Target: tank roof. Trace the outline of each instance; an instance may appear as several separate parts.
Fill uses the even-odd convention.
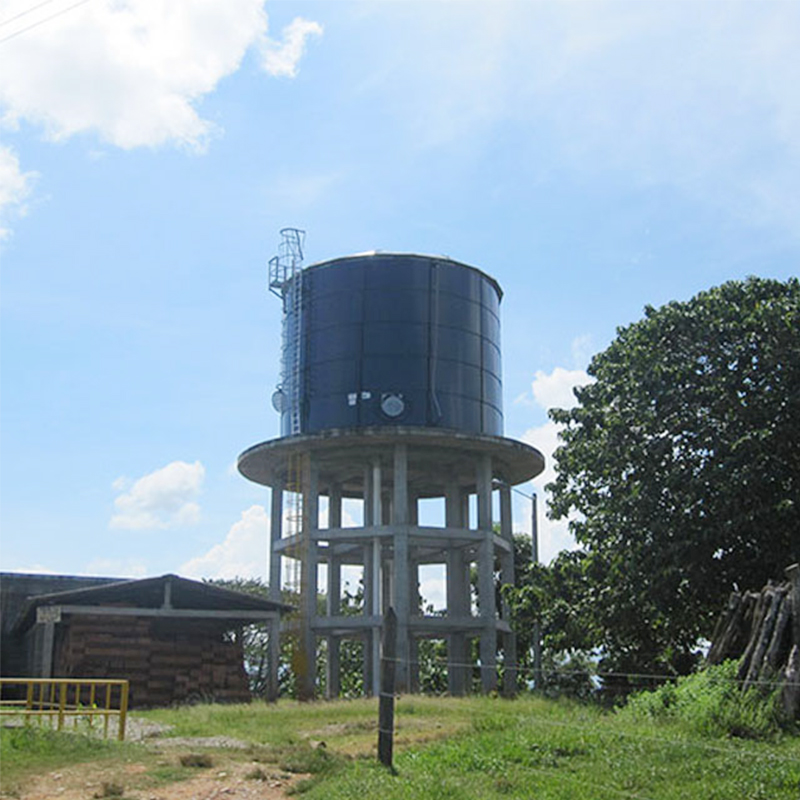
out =
[[[417,259],[431,260],[445,262],[468,269],[476,273],[489,282],[497,292],[498,298],[502,299],[503,292],[497,280],[479,268],[445,255],[441,255],[418,253],[375,250],[336,257],[315,262],[303,267],[303,271],[332,266],[338,263],[343,262],[378,257]]]

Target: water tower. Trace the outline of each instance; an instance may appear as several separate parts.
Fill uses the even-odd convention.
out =
[[[424,637],[447,640],[449,692],[457,695],[469,690],[474,669],[479,667],[483,691],[497,689],[498,652],[505,667],[503,691],[512,692],[516,681],[516,646],[505,608],[497,608],[494,565],[499,562],[502,583],[514,582],[510,487],[530,480],[544,469],[543,455],[526,444],[503,437],[499,309],[502,293],[497,281],[480,270],[445,257],[377,252],[337,258],[302,268],[303,232],[284,228],[280,255],[270,261],[270,289],[283,300],[282,381],[272,400],[281,417],[281,437],[251,447],[239,456],[238,469],[248,479],[271,488],[271,553],[269,582],[272,599],[280,600],[282,571],[300,595],[298,649],[294,663],[300,697],[314,697],[317,645],[323,638],[327,645],[327,694],[339,695],[339,649],[344,638],[364,641],[364,687],[377,695],[382,615],[391,605],[398,618],[398,690],[413,691],[418,685],[417,644]],[[426,614],[420,603],[419,567],[428,564],[445,565],[446,613]],[[341,575],[346,566],[358,566],[365,590],[362,614],[341,614]],[[438,524],[419,525],[419,502],[436,498],[443,509]],[[271,634],[270,695],[277,695],[277,627]],[[355,499],[357,525],[343,525],[343,501]],[[318,605],[320,565],[327,570],[326,606]],[[477,567],[477,602],[473,601],[469,571]],[[479,640],[479,660],[473,666],[471,640]],[[327,524],[320,525],[320,499],[327,504]]]

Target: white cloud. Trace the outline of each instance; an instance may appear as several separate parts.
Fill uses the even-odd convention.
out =
[[[535,402],[546,410],[553,408],[571,408],[577,404],[574,392],[575,388],[593,381],[584,370],[568,370],[557,366],[550,374],[537,370],[532,386],[532,391]]]
[[[540,426],[529,429],[522,436],[523,441],[537,448],[545,457],[546,469],[533,482],[537,494],[540,499],[538,521],[539,543],[539,559],[544,563],[549,563],[562,549],[574,549],[576,545],[568,530],[568,520],[553,521],[546,517],[545,505],[540,498],[548,499],[544,487],[555,479],[556,475],[554,464],[553,453],[559,445],[558,434],[561,426],[550,420]],[[531,387],[535,401],[544,409],[555,407],[573,407],[576,402],[573,392],[574,388],[590,383],[593,379],[584,370],[568,370],[557,366],[550,374],[538,370]]]
[[[247,50],[255,46],[273,53],[270,66],[281,74],[293,76],[307,36],[322,29],[315,23],[298,20],[287,28],[285,42],[270,49],[266,38],[267,20],[263,0],[193,0],[179,3],[172,0],[96,0],[71,9],[65,0],[37,11],[27,0],[5,0],[3,18],[9,22],[3,33],[8,37],[33,23],[41,23],[0,45],[0,106],[5,124],[16,125],[21,119],[43,127],[50,138],[57,140],[85,131],[97,132],[102,139],[121,148],[175,144],[202,151],[215,131],[215,124],[200,116],[197,106],[203,97],[214,91],[221,79],[237,71]],[[29,10],[33,12],[12,23],[10,18]],[[60,10],[66,12],[46,21],[47,17]]]
[[[321,36],[323,31],[322,26],[315,22],[298,17],[283,29],[281,41],[277,41],[268,37],[262,38],[260,47],[261,51],[263,69],[269,74],[276,77],[295,77],[297,73],[297,66],[305,51],[307,39],[311,36]]]
[[[446,567],[441,564],[424,564],[419,566],[419,592],[422,598],[423,608],[427,608],[430,604],[436,610],[445,609],[447,604],[446,595]]]
[[[220,578],[257,577],[265,580],[268,574],[270,539],[270,522],[268,509],[260,505],[254,505],[242,512],[240,519],[232,525],[222,542],[214,545],[204,554],[191,559],[180,567],[180,573],[192,577]],[[285,559],[282,566],[282,585],[295,583],[299,578],[292,559]],[[288,503],[284,503],[283,518],[283,534],[289,536],[292,526],[289,520],[293,515]],[[342,520],[344,527],[352,527],[357,524],[347,509],[343,507]],[[320,528],[328,527],[328,507],[323,503],[319,517]],[[321,563],[319,579],[320,591],[325,591],[327,586],[326,571]],[[357,580],[350,589],[354,592],[357,587]]]
[[[204,554],[188,561],[180,567],[180,575],[196,578],[221,578],[228,579],[238,577],[248,578],[255,577],[265,578],[266,572],[270,525],[267,509],[260,505],[254,505],[242,512],[240,519],[232,525],[223,542],[215,545]]]
[[[114,502],[116,510],[109,523],[109,528],[136,530],[173,527],[193,524],[199,520],[200,508],[195,499],[199,494],[205,474],[204,466],[198,460],[192,464],[181,461],[175,461],[138,479],[130,485],[130,489],[119,495]],[[112,483],[115,490],[121,491],[129,485],[125,478],[119,478]]]
[[[22,172],[17,156],[10,148],[0,145],[0,243],[11,235],[8,221],[12,215],[17,214],[21,215],[25,213],[25,202],[31,191],[32,183],[36,176],[33,172]]]

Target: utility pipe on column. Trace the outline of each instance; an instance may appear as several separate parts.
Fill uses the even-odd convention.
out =
[[[534,621],[532,633],[533,639],[533,667],[535,690],[541,690],[543,678],[542,669],[541,634],[540,625],[538,621]],[[532,553],[532,563],[534,567],[539,564],[538,543],[538,521],[537,496],[535,492],[531,495],[532,510],[531,525]]]

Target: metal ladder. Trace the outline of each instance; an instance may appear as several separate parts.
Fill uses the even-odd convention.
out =
[[[305,231],[295,228],[283,228],[280,232],[282,237],[278,255],[269,260],[269,290],[282,299],[284,319],[282,343],[284,356],[289,355],[284,362],[281,390],[288,405],[289,435],[301,434],[302,420],[302,336],[304,293],[302,264]],[[286,488],[288,494],[285,521],[285,537],[295,538],[295,544],[285,552],[289,562],[285,573],[285,589],[298,597],[301,590],[301,562],[303,525],[302,455],[298,453],[288,456]]]

